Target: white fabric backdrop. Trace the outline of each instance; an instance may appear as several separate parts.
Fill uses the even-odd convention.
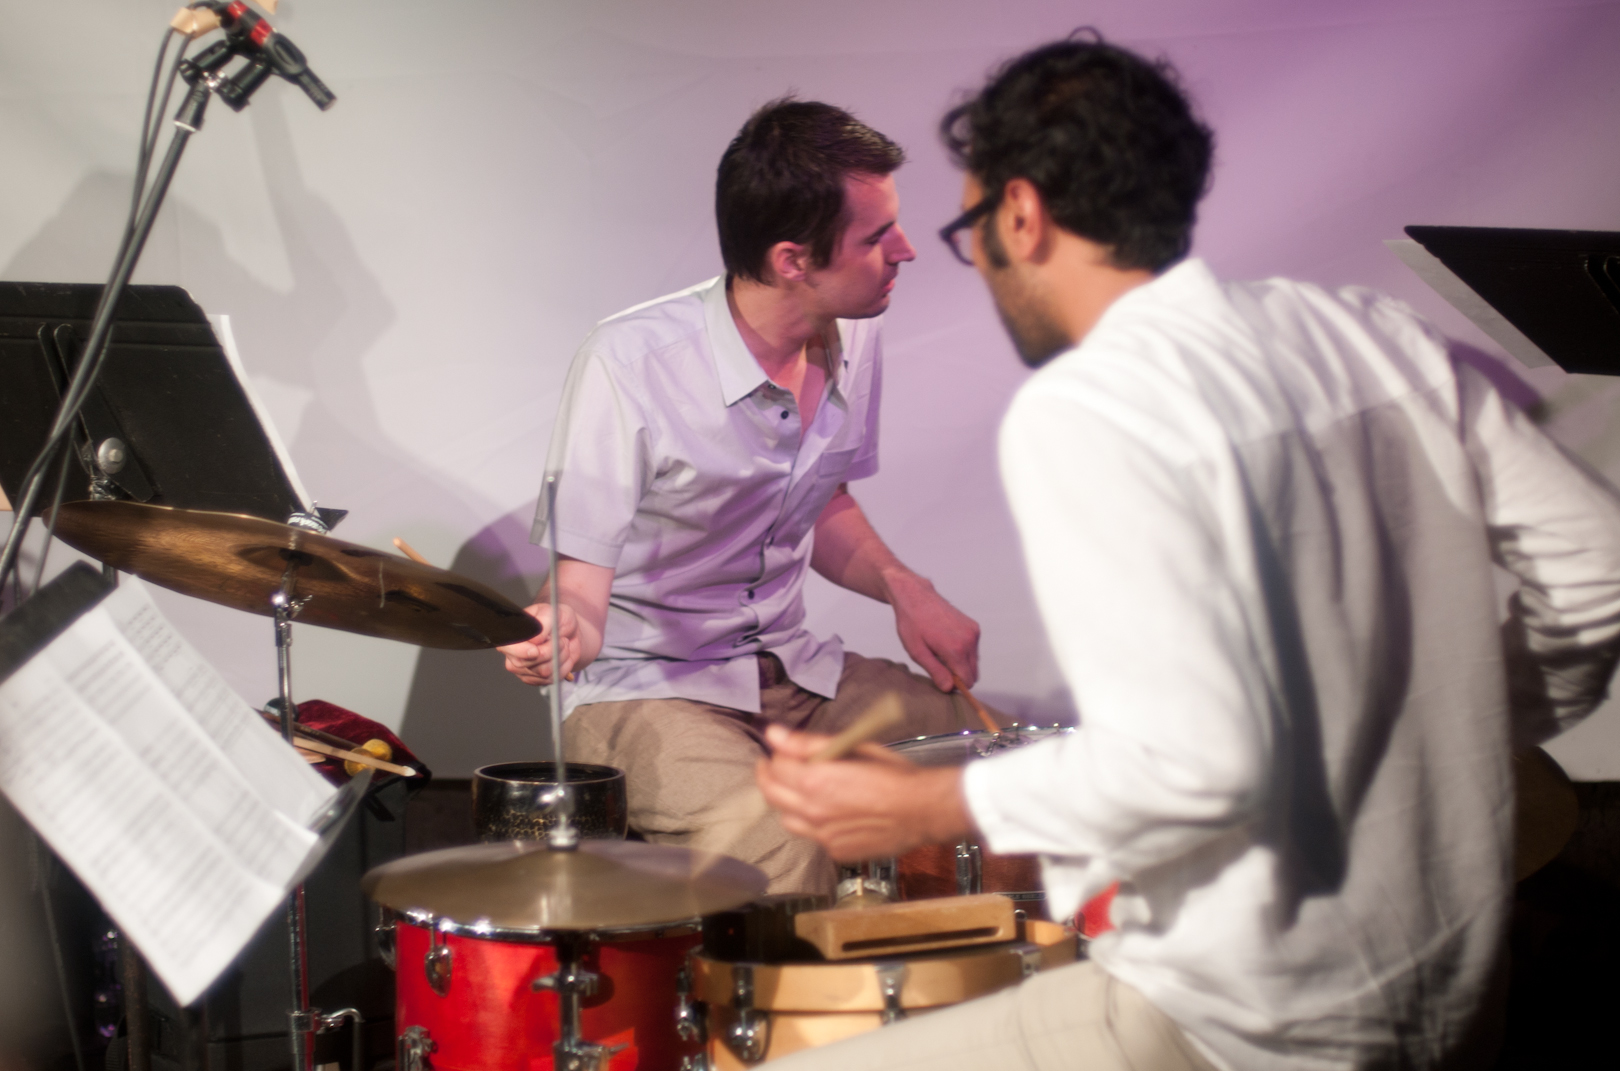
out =
[[[1613,477],[1620,475],[1619,381],[1522,370],[1424,287],[1380,245],[1409,222],[1617,229],[1620,4],[1530,0],[1348,0],[1330,5],[1273,0],[1006,0],[826,0],[813,6],[738,0],[482,0],[478,3],[288,0],[276,19],[340,99],[322,115],[289,85],[272,84],[239,116],[216,104],[189,152],[136,280],[184,284],[210,312],[231,314],[242,353],[315,497],[353,512],[337,535],[380,547],[402,535],[427,556],[524,597],[543,568],[525,538],[558,391],[573,348],[598,318],[718,272],[710,203],[713,165],[750,109],[788,90],[842,104],[907,146],[912,160],[899,174],[904,223],[921,253],[902,273],[888,325],[882,473],[854,489],[890,544],[984,626],[982,693],[1033,718],[1068,704],[1043,639],[994,471],[993,436],[1001,410],[1024,376],[974,275],[950,259],[932,232],[956,212],[959,184],[933,133],[940,112],[1003,57],[1084,24],[1177,62],[1220,138],[1215,189],[1205,207],[1196,251],[1229,276],[1283,274],[1330,284],[1369,283],[1405,297],[1501,369],[1522,401],[1543,400],[1554,433]],[[105,276],[126,200],[144,88],[172,0],[0,1],[6,32],[0,36],[0,278],[97,282]],[[296,695],[327,698],[393,725],[444,776],[543,750],[539,699],[501,674],[497,655],[435,652],[303,627],[294,650]],[[173,596],[165,608],[250,700],[266,698],[275,685],[269,622]],[[903,657],[885,608],[816,581],[810,594],[813,625],[867,654]],[[1620,777],[1620,720],[1605,712],[1555,749],[1577,777]]]

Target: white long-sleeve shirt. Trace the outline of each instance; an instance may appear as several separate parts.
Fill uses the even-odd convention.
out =
[[[1620,503],[1609,488],[1573,462],[1470,369],[1453,367],[1440,336],[1400,302],[1363,290],[1334,293],[1288,280],[1226,285],[1193,260],[1118,299],[1080,346],[1057,357],[1022,388],[1002,424],[1001,465],[1045,626],[1082,716],[1076,734],[974,764],[964,782],[971,811],[996,852],[1041,852],[1054,911],[1065,913],[1116,879],[1115,930],[1094,943],[1092,957],[1175,1019],[1218,1061],[1238,1070],[1440,1066],[1494,1040],[1485,1005],[1499,976],[1512,861],[1512,746],[1547,738],[1602,699],[1620,635]],[[1518,577],[1505,644],[1491,562]]]

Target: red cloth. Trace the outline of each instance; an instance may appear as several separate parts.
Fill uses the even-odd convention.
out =
[[[1079,914],[1078,927],[1087,939],[1094,938],[1114,928],[1110,916],[1111,905],[1118,889],[1118,882],[1109,886],[1102,892],[1082,906]]]
[[[297,703],[297,721],[309,728],[325,732],[349,742],[356,748],[372,739],[382,739],[393,749],[393,755],[388,761],[416,769],[425,781],[432,773],[403,743],[400,738],[385,726],[339,706],[322,700],[314,699]],[[349,780],[340,759],[328,758],[314,766],[330,779],[340,784]]]

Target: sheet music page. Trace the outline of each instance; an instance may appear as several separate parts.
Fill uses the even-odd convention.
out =
[[[332,785],[297,754],[264,719],[233,691],[218,672],[163,617],[142,581],[128,576],[100,605],[135,649],[259,795],[301,826],[305,826],[325,807],[335,792]]]
[[[310,497],[300,479],[268,409],[260,399],[244,366],[235,342],[229,314],[209,314],[208,319],[234,373],[274,452],[305,512],[313,512],[315,503]]]
[[[0,685],[0,789],[87,885],[181,1003],[195,999],[240,952],[269,914],[283,903],[288,886],[318,838],[258,791],[225,748],[246,759],[257,753],[242,718],[259,719],[237,698],[235,714],[188,661],[196,653],[170,648],[161,663],[191,696],[184,704],[120,629],[118,618],[132,624],[146,646],[159,645],[160,630],[142,615],[143,590],[120,588]],[[302,807],[303,788],[272,793]],[[224,729],[224,746],[204,727],[204,721]]]

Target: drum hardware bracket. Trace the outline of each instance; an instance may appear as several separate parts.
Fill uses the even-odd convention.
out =
[[[955,856],[957,894],[962,895],[977,895],[983,892],[983,875],[982,850],[976,842],[964,841],[956,845]]]
[[[363,1031],[364,1016],[355,1008],[349,1006],[330,1013],[315,1012],[317,1034],[331,1033],[341,1029],[346,1019],[352,1021],[351,1060],[352,1071],[365,1071],[365,1041]]]
[[[610,1057],[627,1046],[608,1046],[581,1038],[581,999],[596,994],[601,977],[583,966],[583,954],[588,939],[581,934],[559,934],[555,945],[557,968],[554,973],[537,978],[531,985],[532,990],[548,989],[558,993],[560,1029],[553,1047],[555,1071],[606,1071]]]
[[[682,1056],[678,1071],[715,1071],[706,1053],[700,1053]]]
[[[738,963],[732,965],[734,1021],[727,1027],[724,1040],[727,1046],[744,1063],[757,1063],[765,1057],[769,1040],[769,1018],[754,1007],[754,977],[752,964]]]
[[[448,994],[452,978],[453,962],[453,951],[447,943],[442,943],[442,936],[438,926],[429,926],[430,949],[424,954],[424,969],[427,981],[432,991],[442,998]]]
[[[383,909],[381,919],[373,926],[373,934],[377,945],[379,956],[390,970],[395,970],[397,945],[393,919],[387,909]]]
[[[900,961],[887,961],[874,964],[879,990],[884,1003],[882,1021],[885,1026],[906,1017],[906,1012],[901,1003],[901,997],[907,968],[905,963]]]
[[[396,1071],[431,1071],[432,1065],[428,1055],[438,1049],[425,1026],[413,1025],[401,1032],[396,1043]]]
[[[1014,946],[1014,950],[1020,958],[1021,978],[1027,979],[1033,976],[1042,968],[1042,951],[1040,947],[1031,943],[1024,943]]]
[[[681,968],[677,976],[677,1001],[674,1014],[677,1037],[690,1042],[706,1042],[706,1025],[701,1004],[692,1000],[692,971],[690,959]]]

